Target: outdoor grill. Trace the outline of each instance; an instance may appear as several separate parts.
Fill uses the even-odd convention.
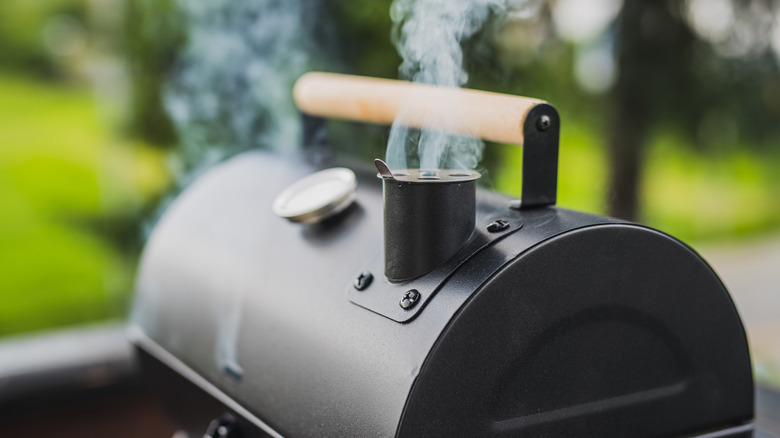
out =
[[[474,91],[328,74],[307,74],[297,82],[294,98],[310,122],[329,117],[388,124],[403,112],[409,126],[446,129],[490,140],[523,144],[522,196],[520,201],[477,187],[478,172],[453,169],[391,169],[384,161],[356,162],[308,145],[295,156],[257,150],[239,155],[204,174],[171,205],[149,239],[141,264],[131,334],[147,378],[178,425],[192,437],[474,437],[497,436],[550,437],[752,437],[753,385],[746,334],[731,298],[716,274],[696,252],[672,237],[638,224],[555,207],[560,119],[552,106],[539,100]],[[437,111],[447,111],[447,118],[430,117]]]

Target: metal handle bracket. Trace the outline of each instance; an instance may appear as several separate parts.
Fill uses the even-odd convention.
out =
[[[533,106],[524,117],[523,128],[524,139],[523,150],[522,179],[522,194],[521,200],[512,204],[512,208],[527,209],[555,205],[557,198],[557,183],[560,123],[559,115],[553,106],[544,103]]]

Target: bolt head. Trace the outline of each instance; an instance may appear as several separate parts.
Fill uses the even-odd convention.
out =
[[[211,421],[203,438],[229,438],[237,436],[237,426],[234,421],[235,420],[224,418],[218,418]]]
[[[400,307],[404,309],[404,310],[408,310],[412,308],[416,305],[419,300],[421,296],[419,292],[415,288],[410,290],[406,291],[402,297],[401,301],[399,303]]]
[[[373,280],[373,276],[370,272],[364,271],[354,280],[353,285],[356,290],[362,291],[369,287]]]
[[[541,131],[545,131],[551,126],[552,122],[551,118],[546,114],[539,117],[536,122],[537,129]]]
[[[489,232],[493,233],[503,231],[509,228],[509,226],[510,226],[508,221],[503,219],[498,219],[488,224],[487,229]]]

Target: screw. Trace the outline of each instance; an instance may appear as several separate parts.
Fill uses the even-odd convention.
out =
[[[404,310],[408,310],[412,308],[416,305],[420,298],[420,293],[416,289],[412,289],[405,292],[399,304]]]
[[[373,279],[373,275],[368,271],[364,271],[354,280],[353,285],[356,290],[361,291],[365,290],[371,284]]]
[[[218,418],[211,421],[203,438],[229,438],[237,436],[237,426],[235,420],[231,417],[226,415],[221,418]]]
[[[507,220],[502,219],[498,219],[488,224],[487,229],[489,232],[494,233],[499,232],[505,230],[509,228],[509,224]]]
[[[542,115],[536,122],[537,129],[541,131],[545,131],[546,130],[551,126],[552,122],[549,116],[547,115]]]

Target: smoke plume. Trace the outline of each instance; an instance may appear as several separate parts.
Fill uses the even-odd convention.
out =
[[[291,151],[300,147],[300,116],[293,103],[290,91],[295,80],[316,62],[316,48],[325,44],[313,35],[317,28],[321,2],[302,0],[174,0],[179,12],[183,17],[186,34],[186,44],[178,62],[178,68],[168,82],[164,97],[164,104],[176,127],[181,146],[177,178],[181,188],[215,164],[242,151],[260,147]],[[246,287],[237,280],[237,275],[227,267],[214,266],[226,295],[213,306],[218,327],[215,359],[219,367],[235,377],[240,376],[241,370],[236,350]],[[153,294],[138,301],[154,299]],[[218,234],[221,230],[203,230]]]
[[[299,146],[300,122],[289,92],[295,79],[310,68],[314,43],[312,34],[315,5],[304,0],[175,0],[186,24],[187,42],[176,73],[169,82],[165,95],[165,105],[176,126],[182,147],[182,167],[188,172],[204,169],[240,151],[257,147],[292,150]]]
[[[391,9],[391,18],[394,24],[393,41],[403,61],[399,69],[400,78],[412,81],[451,87],[461,87],[467,82],[468,76],[463,66],[462,42],[477,33],[490,18],[527,15],[540,2],[528,0],[394,0]],[[475,168],[481,158],[483,143],[478,138],[448,134],[445,130],[427,130],[424,123],[421,131],[410,129],[405,125],[403,107],[391,129],[386,159],[392,169],[417,167],[429,169],[438,168]],[[430,114],[426,117],[435,117],[446,122],[447,114]]]

